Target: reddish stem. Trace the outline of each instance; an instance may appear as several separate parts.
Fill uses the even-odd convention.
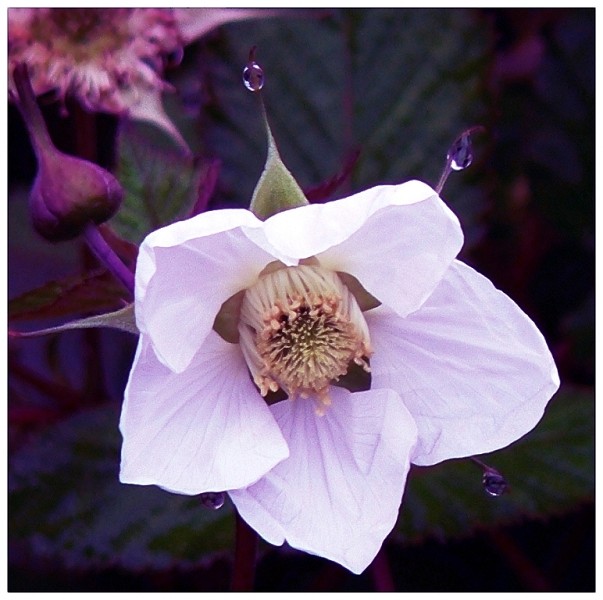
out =
[[[82,398],[80,393],[74,390],[69,386],[46,379],[43,376],[15,360],[9,360],[10,373],[39,392],[44,394],[52,398],[58,399],[63,407],[72,408],[82,405]]]
[[[518,545],[513,538],[504,531],[500,529],[490,533],[490,538],[498,551],[506,560],[522,583],[529,591],[540,592],[552,591],[552,586],[545,576],[523,551]]]
[[[384,548],[381,549],[373,561],[370,567],[371,572],[376,592],[395,592],[395,586],[391,572],[386,552]]]
[[[216,159],[208,163],[207,169],[203,177],[199,183],[197,194],[197,199],[190,213],[190,216],[195,216],[205,211],[216,188],[221,165],[220,161]]]
[[[252,591],[254,585],[258,538],[257,534],[236,512],[235,554],[231,585],[231,591],[235,592]]]

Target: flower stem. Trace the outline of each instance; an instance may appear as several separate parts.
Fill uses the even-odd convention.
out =
[[[84,237],[89,247],[99,260],[104,264],[132,295],[134,295],[134,275],[121,260],[105,240],[101,234],[96,224],[90,222],[84,230]]]
[[[53,145],[45,123],[44,118],[36,100],[29,76],[27,66],[24,62],[16,66],[13,72],[13,78],[18,94],[18,100],[17,105],[23,117],[24,122],[28,130],[34,151],[39,161],[43,149],[53,149]]]
[[[258,537],[256,532],[236,513],[235,554],[231,585],[231,591],[235,592],[252,591],[254,584]]]
[[[373,561],[370,568],[376,592],[395,592],[395,586],[386,552],[384,548],[381,549]]]
[[[443,188],[445,183],[452,171],[451,165],[452,161],[450,158],[448,158],[444,169],[441,175],[438,183],[435,189],[436,193],[439,195]]]
[[[482,461],[476,457],[472,456],[468,458],[474,463],[479,466],[484,470],[487,470],[492,469]]]

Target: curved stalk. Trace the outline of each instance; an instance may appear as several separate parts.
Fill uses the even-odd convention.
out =
[[[105,240],[101,234],[97,225],[89,223],[84,230],[84,237],[90,249],[97,257],[112,273],[124,286],[134,296],[135,281],[134,275],[121,260]]]

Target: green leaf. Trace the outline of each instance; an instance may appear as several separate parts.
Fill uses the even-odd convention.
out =
[[[117,329],[138,335],[139,331],[135,321],[134,304],[130,304],[122,309],[112,312],[76,320],[57,326],[29,332],[22,332],[10,331],[9,334],[13,337],[34,337],[56,333],[73,329],[79,329],[105,327]]]
[[[198,499],[171,494],[154,487],[122,485],[118,481],[119,450],[120,440],[117,430],[118,414],[114,408],[103,407],[81,413],[33,440],[13,455],[9,463],[9,527],[11,538],[23,541],[36,556],[59,558],[66,564],[84,568],[117,564],[129,568],[164,567],[176,559],[182,565],[190,564],[214,552],[232,549],[231,509],[228,504],[217,513],[201,507]],[[400,518],[394,536],[407,541],[429,536],[446,537],[470,533],[477,527],[492,526],[515,521],[520,518],[551,515],[592,499],[594,493],[593,408],[592,392],[564,390],[552,401],[543,420],[529,435],[510,447],[481,459],[499,469],[509,481],[511,491],[498,498],[489,497],[482,491],[480,470],[469,460],[449,461],[431,468],[413,468],[402,505]]]
[[[9,463],[9,528],[11,540],[23,542],[36,558],[58,558],[64,565],[80,568],[119,566],[131,569],[170,567],[176,560],[180,566],[191,565],[213,553],[231,548],[233,541],[232,511],[228,502],[221,510],[213,511],[202,507],[198,498],[172,494],[153,486],[123,485],[118,480],[120,441],[117,427],[119,416],[115,407],[103,407],[78,414],[31,441],[14,454]]]
[[[339,197],[382,183],[399,183],[415,177],[436,185],[450,145],[462,131],[485,120],[481,82],[490,48],[489,31],[471,10],[377,9],[371,10],[333,10],[328,18],[238,23],[224,26],[222,38],[199,55],[199,64],[189,63],[197,70],[209,62],[205,85],[212,92],[212,110],[201,129],[205,149],[220,157],[223,162],[219,191],[225,203],[248,207],[264,156],[261,114],[251,94],[244,89],[241,74],[250,46],[257,45],[257,62],[263,67],[266,81],[263,92],[272,129],[285,165],[305,190],[332,178],[353,150],[360,147],[361,153],[349,186],[337,193]],[[444,195],[468,226],[476,217],[481,205],[474,201],[477,193],[464,174],[452,174]],[[183,93],[188,95],[186,73],[182,75]],[[479,170],[480,149],[476,147],[477,163],[471,170]]]
[[[10,300],[8,304],[8,315],[10,321],[22,321],[71,316],[88,312],[97,312],[123,306],[124,288],[111,274],[104,270],[98,270],[84,275],[76,275],[50,282]]]
[[[508,179],[497,184],[513,186],[518,172],[529,175],[532,201],[567,237],[571,236],[581,243],[590,248],[595,231],[595,187],[596,175],[595,148],[595,51],[595,20],[593,10],[576,10],[555,24],[547,35],[546,50],[529,86],[510,85],[503,89],[500,105],[503,111],[500,117],[502,129],[510,133],[499,141],[500,151],[497,169],[499,177]]]
[[[526,517],[541,517],[560,513],[582,502],[592,501],[594,493],[594,400],[592,391],[567,389],[558,393],[551,402],[543,419],[534,430],[510,447],[480,458],[485,463],[497,469],[509,483],[510,491],[499,497],[488,496],[481,487],[481,469],[468,459],[449,461],[427,468],[413,467],[407,486],[396,531],[397,535],[406,540],[430,536],[442,538],[469,533],[479,526],[493,526],[510,523]]]
[[[111,225],[120,236],[133,243],[139,244],[149,232],[187,216],[194,205],[202,177],[207,165],[201,164],[198,160],[175,149],[156,129],[149,125],[129,123],[120,133],[118,140],[118,159],[117,176],[125,192],[125,196],[121,209],[111,221]]]

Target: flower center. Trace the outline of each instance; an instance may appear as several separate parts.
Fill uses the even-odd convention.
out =
[[[98,57],[104,52],[114,51],[127,41],[128,37],[127,27],[128,9],[78,9],[72,8],[60,9],[51,10],[42,17],[34,19],[31,29],[34,39],[44,40],[49,48],[73,57],[75,61],[90,60]]]
[[[263,396],[282,388],[290,397],[311,397],[318,403],[317,414],[323,414],[330,401],[328,392],[330,384],[346,374],[351,364],[356,364],[369,371],[367,360],[372,353],[367,325],[355,299],[336,273],[318,266],[302,265],[294,267],[280,268],[264,275],[246,291],[242,302],[239,325],[240,343],[249,368]]]

